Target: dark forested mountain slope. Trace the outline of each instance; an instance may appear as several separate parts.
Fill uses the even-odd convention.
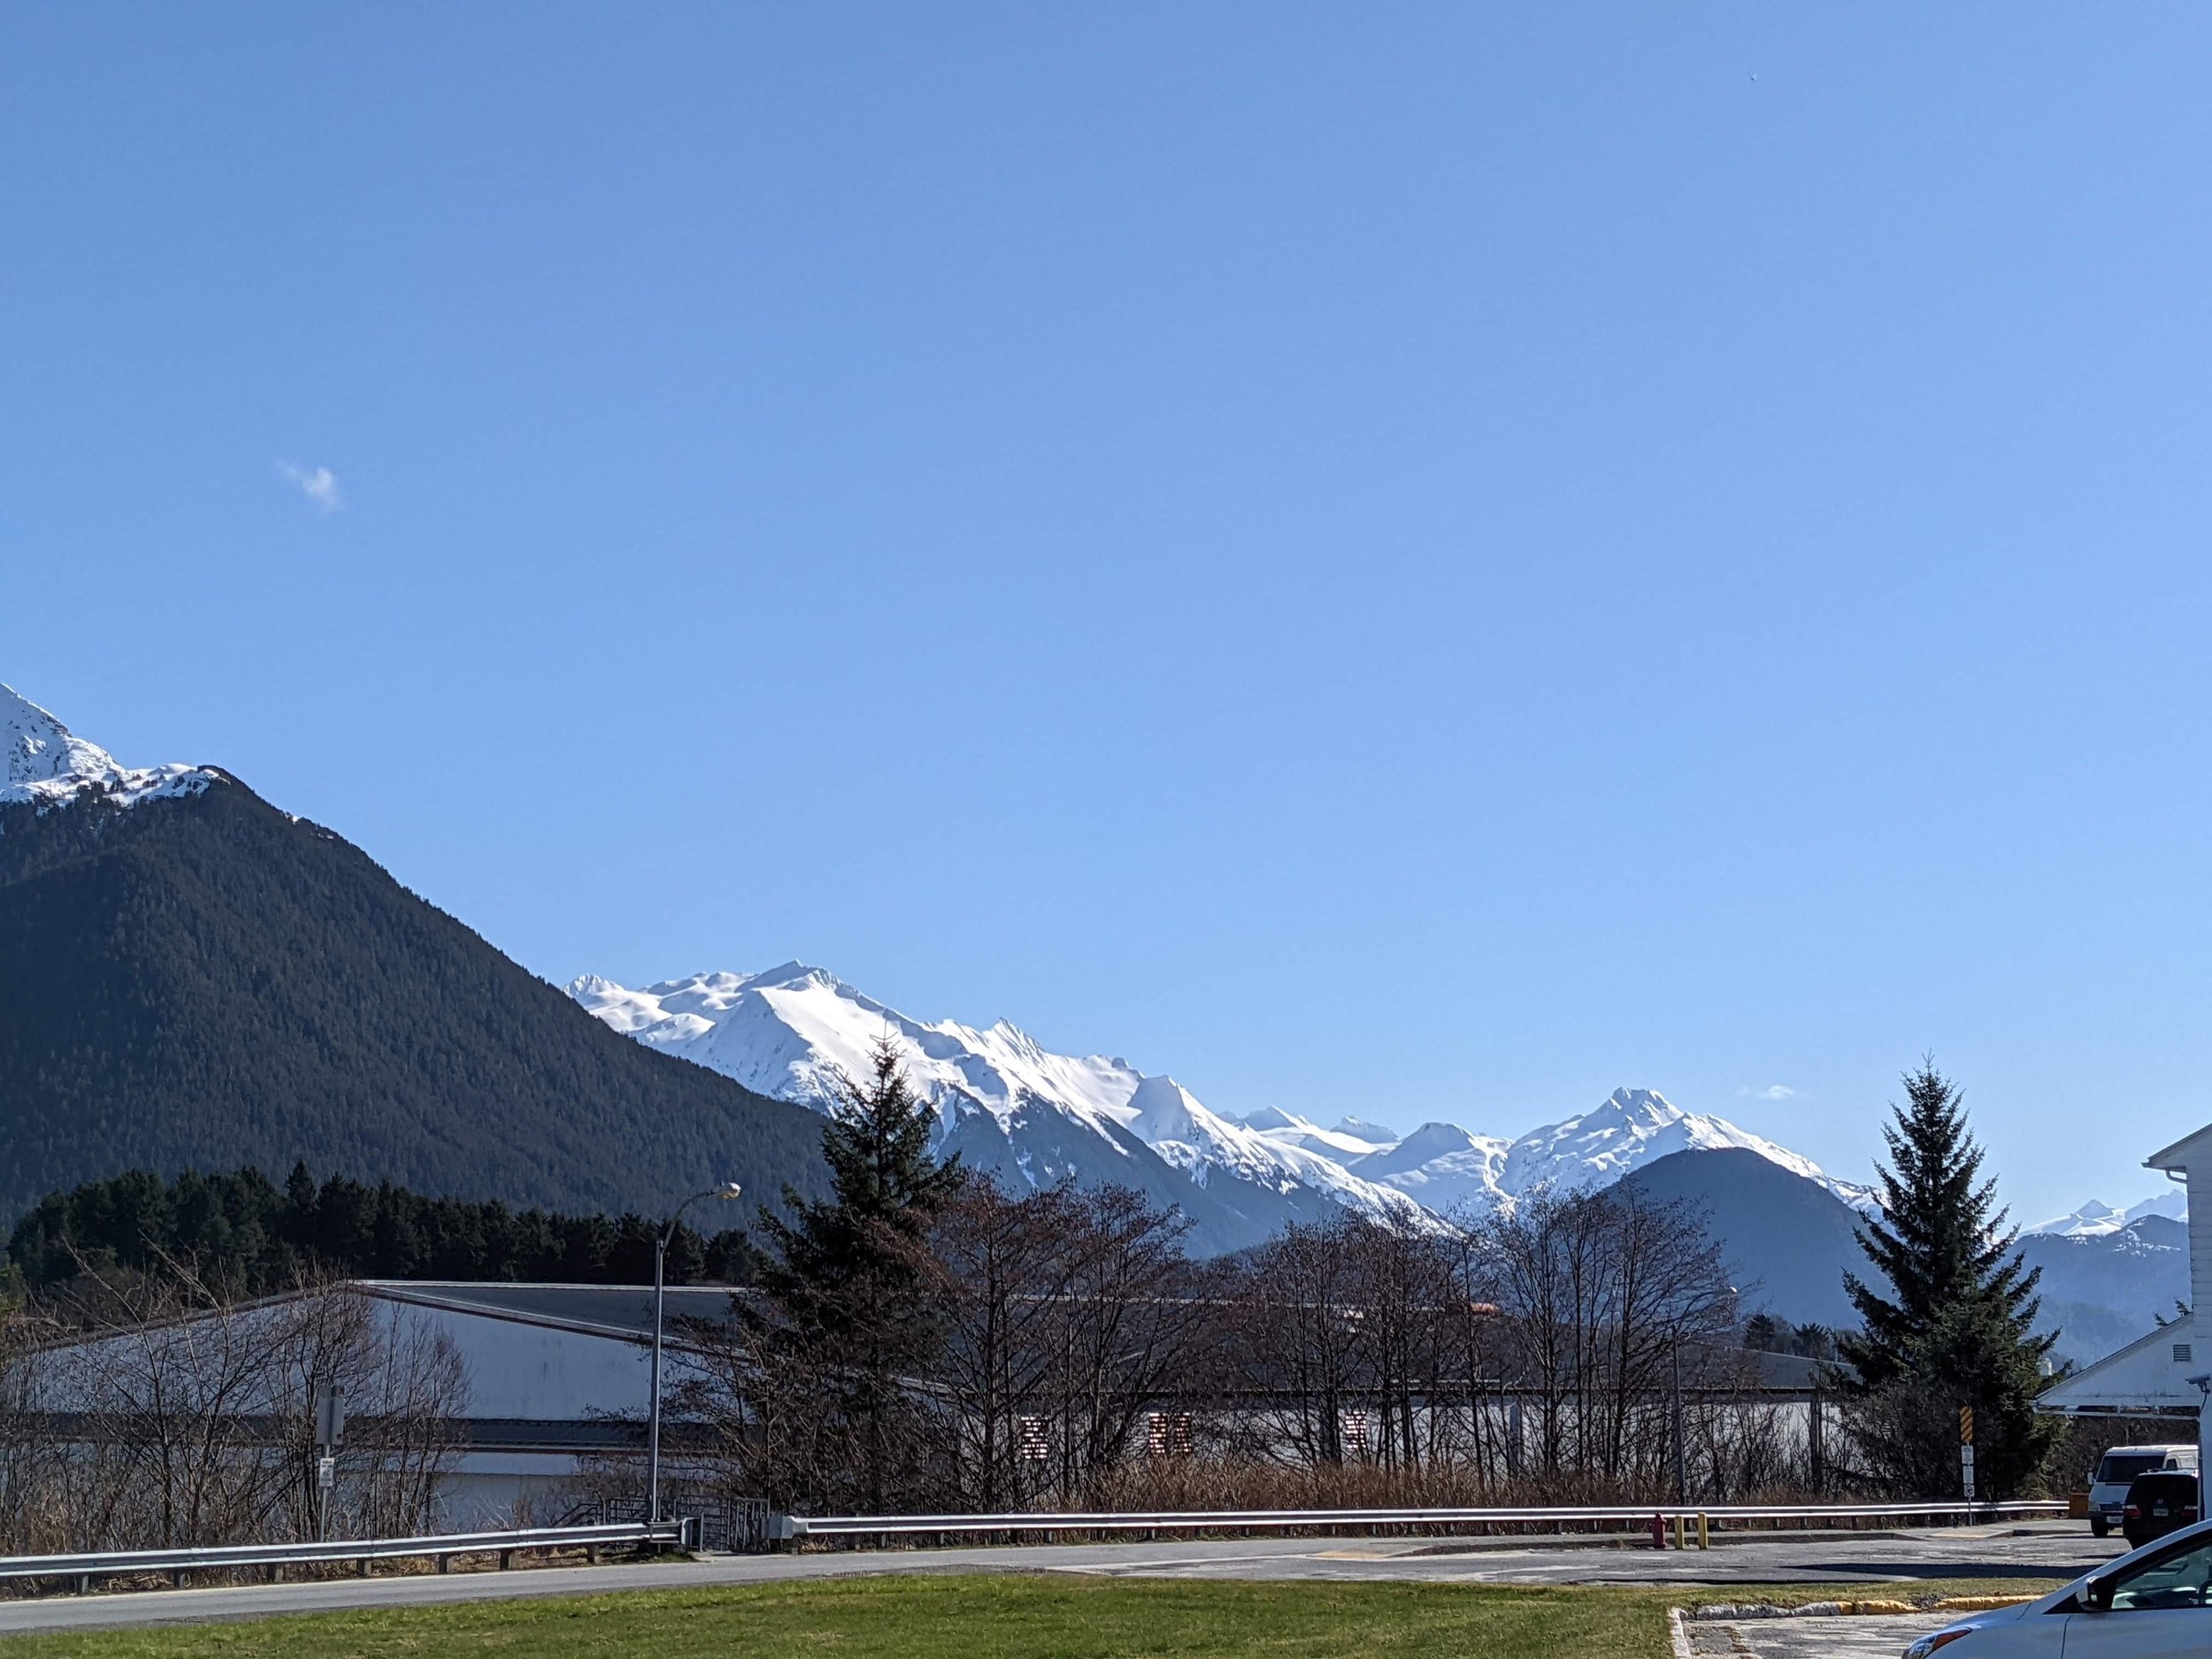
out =
[[[1683,1151],[1656,1159],[1623,1178],[1620,1187],[1659,1202],[1685,1202],[1706,1210],[1710,1233],[1743,1294],[1744,1312],[1767,1310],[1794,1323],[1850,1326],[1856,1321],[1841,1286],[1846,1270],[1866,1276],[1871,1270],[1853,1235],[1859,1218],[1851,1208],[1816,1184],[1749,1151],[1725,1148]]]
[[[296,1160],[419,1191],[579,1210],[660,1212],[681,1196],[732,1178],[768,1201],[785,1181],[818,1191],[818,1117],[623,1039],[454,919],[405,890],[360,851],[327,831],[276,810],[234,780],[220,774],[202,792],[119,805],[93,790],[60,805],[0,804],[0,1218],[50,1191],[131,1169],[288,1169]]]
[[[1710,1231],[1744,1294],[1745,1312],[1766,1310],[1792,1322],[1852,1328],[1857,1320],[1840,1288],[1846,1270],[1867,1278],[1872,1270],[1853,1233],[1859,1219],[1852,1210],[1816,1184],[1746,1151],[1718,1148],[1679,1153],[1655,1160],[1624,1178],[1619,1187],[1661,1201],[1686,1201],[1706,1210]],[[2029,1265],[2040,1271],[2039,1330],[2058,1333],[2057,1360],[2087,1363],[2153,1329],[2188,1293],[2186,1230],[2184,1224],[2154,1214],[2115,1233],[2084,1237],[2025,1235],[2018,1245]]]

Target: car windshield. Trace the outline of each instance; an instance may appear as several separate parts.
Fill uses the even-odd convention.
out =
[[[2142,1474],[2160,1469],[2165,1462],[2165,1453],[2108,1453],[2100,1464],[2096,1478],[2098,1484],[2120,1484],[2129,1482]]]

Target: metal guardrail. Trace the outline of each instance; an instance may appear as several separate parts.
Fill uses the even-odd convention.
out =
[[[243,1545],[0,1558],[0,1579],[71,1578],[82,1592],[102,1578],[166,1573],[179,1585],[188,1572],[303,1564],[360,1563],[365,1572],[374,1560],[435,1557],[442,1572],[457,1555],[497,1554],[503,1569],[520,1552],[565,1548],[599,1548],[657,1543],[680,1547],[690,1541],[689,1523],[672,1519],[654,1525],[635,1522],[390,1539]]]
[[[1574,1523],[1643,1527],[1655,1517],[1705,1517],[1709,1522],[1830,1521],[1963,1518],[1988,1520],[2064,1517],[2067,1505],[2062,1501],[2015,1501],[1998,1503],[1971,1503],[1962,1500],[1868,1505],[1793,1505],[1763,1506],[1674,1504],[1502,1508],[1146,1512],[1063,1512],[777,1517],[790,1529],[778,1535],[794,1540],[938,1534],[1319,1530],[1369,1526],[1454,1528],[1474,1525],[1545,1525]]]
[[[1658,1517],[1669,1522],[1702,1517],[1707,1522],[1837,1521],[1962,1518],[1968,1522],[2063,1516],[2063,1502],[2024,1501],[1972,1504],[1959,1501],[1880,1505],[1709,1506],[1679,1505],[1231,1511],[1069,1512],[768,1517],[763,1542],[915,1536],[1093,1532],[1336,1530],[1389,1526],[1451,1530],[1468,1526],[1600,1525],[1641,1528]],[[365,1573],[375,1560],[434,1557],[442,1572],[459,1555],[497,1555],[503,1569],[517,1553],[557,1548],[598,1548],[650,1544],[692,1548],[700,1542],[695,1519],[626,1522],[392,1539],[245,1545],[0,1558],[0,1579],[71,1579],[81,1593],[101,1579],[165,1574],[180,1586],[190,1572],[358,1562]]]

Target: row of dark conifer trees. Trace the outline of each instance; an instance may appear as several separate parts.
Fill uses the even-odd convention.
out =
[[[157,1273],[186,1263],[229,1294],[250,1296],[284,1289],[316,1273],[375,1279],[639,1284],[651,1281],[655,1224],[638,1216],[572,1215],[486,1202],[425,1196],[388,1182],[371,1185],[334,1174],[319,1183],[301,1163],[280,1188],[257,1170],[208,1174],[188,1171],[171,1180],[142,1170],[50,1195],[21,1216],[7,1240],[7,1266],[29,1292],[53,1292],[88,1269]],[[670,1283],[749,1282],[757,1259],[743,1231],[729,1230],[707,1237],[685,1225],[672,1239],[667,1264]]]

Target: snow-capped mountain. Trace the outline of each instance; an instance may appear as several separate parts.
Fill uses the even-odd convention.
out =
[[[1267,1231],[1342,1204],[1372,1216],[1420,1221],[1441,1213],[1481,1213],[1548,1184],[1565,1190],[1602,1187],[1669,1153],[1728,1148],[1750,1151],[1863,1209],[1873,1201],[1868,1189],[1831,1179],[1809,1160],[1717,1118],[1684,1111],[1651,1090],[1621,1089],[1594,1110],[1514,1139],[1481,1136],[1450,1124],[1429,1123],[1401,1140],[1371,1123],[1350,1118],[1331,1128],[1271,1108],[1234,1120],[1210,1111],[1171,1078],[1145,1075],[1118,1057],[1057,1056],[1004,1020],[987,1028],[917,1021],[864,995],[826,972],[794,962],[757,974],[710,973],[634,989],[591,975],[567,987],[584,1008],[641,1043],[696,1061],[761,1093],[827,1109],[841,1077],[863,1075],[874,1043],[893,1042],[910,1080],[938,1112],[941,1146],[1009,1177],[1041,1186],[1066,1177],[1118,1180],[1182,1206],[1218,1248],[1255,1224]],[[1202,1212],[1225,1202],[1235,1215],[1216,1226]]]
[[[1294,1220],[1319,1220],[1340,1204],[1372,1216],[1421,1224],[1426,1212],[1399,1190],[1353,1175],[1336,1158],[1213,1114],[1171,1078],[1142,1074],[1119,1057],[1057,1056],[1004,1020],[983,1030],[949,1021],[926,1025],[874,1001],[824,971],[795,962],[757,974],[706,973],[634,990],[590,975],[567,987],[582,1006],[637,1041],[718,1071],[759,1092],[826,1110],[837,1096],[841,1077],[864,1076],[875,1043],[888,1040],[897,1050],[908,1080],[937,1110],[940,1148],[1010,1179],[1042,1187],[1066,1178],[1131,1185],[1185,1210],[1204,1245],[1221,1250],[1256,1241]]]
[[[141,800],[199,793],[216,780],[218,774],[206,769],[175,764],[144,769],[122,768],[107,751],[74,735],[50,712],[0,684],[0,804],[36,803],[42,809],[69,802],[88,787],[100,788],[114,804],[131,805]]]
[[[2102,1237],[2118,1233],[2147,1215],[2185,1222],[2187,1211],[2186,1193],[2178,1187],[2119,1210],[2093,1199],[2070,1214],[2023,1229],[2024,1235],[2076,1237]]]
[[[1231,1121],[1256,1131],[1269,1139],[1341,1161],[1363,1157],[1394,1146],[1401,1137],[1391,1131],[1357,1118],[1345,1118],[1332,1128],[1324,1128],[1303,1118],[1272,1108],[1263,1108]]]

